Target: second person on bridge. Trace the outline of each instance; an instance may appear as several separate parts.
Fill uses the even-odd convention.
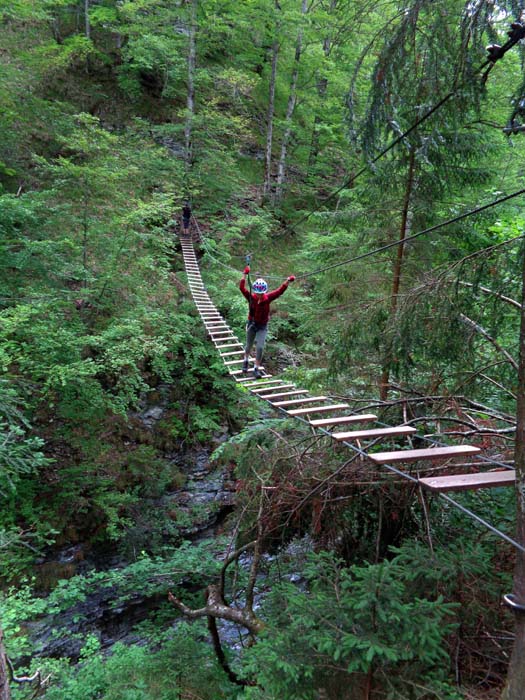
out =
[[[243,364],[243,372],[247,372],[249,368],[249,355],[255,341],[256,346],[256,354],[254,375],[257,380],[262,377],[261,368],[263,351],[267,333],[267,327],[270,311],[270,303],[283,294],[288,287],[288,283],[295,281],[295,276],[291,275],[275,290],[268,292],[268,285],[264,279],[257,279],[251,287],[251,291],[246,290],[246,277],[251,270],[247,265],[243,272],[243,276],[239,283],[239,287],[249,304],[248,320],[246,328],[247,332],[246,344],[244,349],[245,353]]]

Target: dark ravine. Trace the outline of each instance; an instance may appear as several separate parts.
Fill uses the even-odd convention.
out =
[[[67,657],[78,661],[86,633],[97,636],[103,650],[108,650],[117,642],[141,644],[146,642],[133,632],[134,625],[144,620],[166,600],[166,595],[143,596],[139,591],[115,605],[117,593],[114,588],[101,586],[97,590],[87,595],[86,599],[67,610],[41,619],[26,626],[32,639],[36,656]],[[177,532],[182,539],[197,543],[215,535],[235,506],[235,485],[230,476],[219,469],[212,470],[210,463],[211,448],[186,450],[183,446],[179,452],[169,451],[162,455],[177,471],[185,475],[186,481],[183,487],[166,493],[156,500],[155,507],[177,515],[181,522]],[[43,587],[49,589],[60,579],[96,571],[106,571],[123,568],[131,562],[108,544],[96,546],[86,543],[74,543],[51,551],[36,567],[35,572]],[[154,432],[156,424],[164,417],[170,391],[164,390],[159,393],[165,400],[154,405],[145,405],[133,418],[138,419],[147,430]],[[228,438],[227,432],[213,437],[213,442],[216,446]]]

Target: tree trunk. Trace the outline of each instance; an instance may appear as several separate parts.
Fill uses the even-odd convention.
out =
[[[190,7],[189,39],[188,54],[188,73],[187,96],[187,111],[185,129],[185,162],[187,170],[191,166],[192,158],[192,128],[195,106],[195,89],[194,84],[196,65],[196,26],[197,4],[198,0],[188,0]]]
[[[411,197],[414,183],[415,159],[415,153],[412,147],[410,152],[408,172],[404,198],[400,231],[400,240],[402,241],[397,247],[397,252],[396,259],[394,264],[391,297],[390,319],[393,320],[397,310],[405,243],[404,242],[409,232],[409,217]],[[390,369],[392,354],[391,347],[386,352],[383,370],[380,382],[380,399],[385,402],[388,396]]]
[[[85,37],[89,40],[91,37],[91,28],[89,14],[90,4],[90,0],[84,0],[84,10],[85,32]]]
[[[316,162],[319,150],[319,143],[320,125],[322,121],[321,114],[317,113],[314,119],[308,164],[309,172]],[[325,75],[321,75],[317,82],[317,88],[320,104],[320,109],[322,112],[324,99],[326,95],[328,86],[328,79]],[[330,56],[332,45],[331,36],[326,36],[323,42],[323,52],[326,59]],[[337,5],[337,0],[331,0],[328,12],[333,13]]]
[[[524,257],[522,272],[522,289],[519,357],[515,448],[516,496],[516,540],[520,545],[525,546],[525,259]],[[507,681],[502,696],[502,700],[522,700],[525,686],[525,612],[517,610],[515,616],[515,641],[508,671]],[[514,576],[513,593],[517,603],[525,606],[525,553],[517,549]]]
[[[279,40],[276,38],[272,46],[272,56],[268,106],[267,115],[266,142],[265,157],[265,169],[263,193],[264,199],[268,199],[270,195],[271,189],[272,160],[273,125],[275,98],[275,91],[278,55],[279,51]]]
[[[278,167],[275,196],[275,201],[280,201],[283,195],[283,190],[285,179],[286,163],[288,148],[292,131],[292,120],[297,98],[297,85],[302,47],[302,26],[300,25],[297,37],[294,61],[287,108],[285,120],[285,127],[281,144],[281,152]],[[302,0],[301,13],[304,17],[307,11],[307,0]]]
[[[9,679],[9,673],[7,664],[6,655],[3,639],[3,632],[0,626],[0,700],[10,700],[11,698]]]

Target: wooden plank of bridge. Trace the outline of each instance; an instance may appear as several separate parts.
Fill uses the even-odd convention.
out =
[[[224,353],[219,353],[221,357],[225,357],[229,356],[238,355],[238,354],[245,355],[244,350],[240,349],[242,350],[229,351]]]
[[[347,440],[370,439],[381,437],[394,437],[400,435],[412,434],[417,432],[416,428],[409,426],[395,426],[397,427],[381,428],[368,430],[364,430],[344,432],[332,432],[331,435],[334,439],[340,441]]]
[[[276,402],[272,401],[271,404],[277,407],[281,407],[301,404],[327,400],[327,396],[315,396],[313,397],[307,397],[299,398],[291,400],[281,401]],[[270,398],[269,396],[264,398]]]
[[[319,412],[317,413],[328,412],[334,410],[339,410],[350,407],[347,403],[342,403],[340,404],[334,404],[326,406],[313,407],[297,409],[294,409],[286,411],[289,415],[297,416],[306,415],[310,413]]]
[[[227,348],[232,347],[242,347],[242,345],[241,343],[237,341],[237,342],[222,344],[223,345],[216,344],[216,348],[219,349]]]
[[[245,384],[246,387],[258,386],[259,387],[273,385],[278,385],[273,387],[274,389],[281,388],[278,384],[284,384],[282,379],[275,378],[268,381],[263,380],[265,379],[254,381],[248,384]]]
[[[240,359],[236,359],[227,361],[224,362],[225,366],[230,366],[236,364],[241,364],[245,361],[241,358]]]
[[[430,460],[447,459],[458,456],[472,455],[480,452],[479,448],[467,445],[453,446],[432,448],[411,450],[405,450],[389,452],[375,453],[370,454],[369,458],[377,464],[407,462],[412,462],[422,460]]]
[[[471,490],[485,488],[490,488],[513,485],[515,482],[515,470],[506,470],[504,471],[494,471],[470,474],[423,478],[418,480],[420,484],[434,492]]]
[[[268,400],[277,398],[281,398],[287,396],[298,395],[308,393],[308,390],[296,389],[297,390],[287,392],[283,392],[275,394],[265,394],[260,397]]]
[[[331,425],[350,424],[362,422],[369,422],[377,420],[377,416],[373,414],[355,414],[347,416],[309,420],[309,424],[315,427],[323,427]]]
[[[241,377],[237,377],[237,376],[233,378],[235,378],[236,382],[241,383],[245,386],[245,382],[249,381],[250,380],[254,378],[252,377],[247,377],[245,376]],[[270,374],[266,374],[262,376],[264,377],[262,378],[268,378],[273,376]],[[230,374],[239,374],[236,372],[230,372]],[[245,373],[239,372],[243,375]]]
[[[284,384],[278,387],[268,387],[262,386],[255,388],[251,388],[251,392],[259,394],[270,393],[276,389],[276,388],[281,389],[294,389],[297,387],[293,384]]]

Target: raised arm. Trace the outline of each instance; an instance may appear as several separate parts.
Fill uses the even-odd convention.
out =
[[[239,285],[240,290],[247,300],[250,301],[250,294],[248,290],[246,290],[246,275],[250,273],[250,269],[248,266],[244,268],[242,280],[241,278]]]
[[[284,293],[288,287],[289,283],[295,281],[295,275],[290,275],[283,283],[280,287],[268,293],[267,296],[269,301],[273,301]]]

